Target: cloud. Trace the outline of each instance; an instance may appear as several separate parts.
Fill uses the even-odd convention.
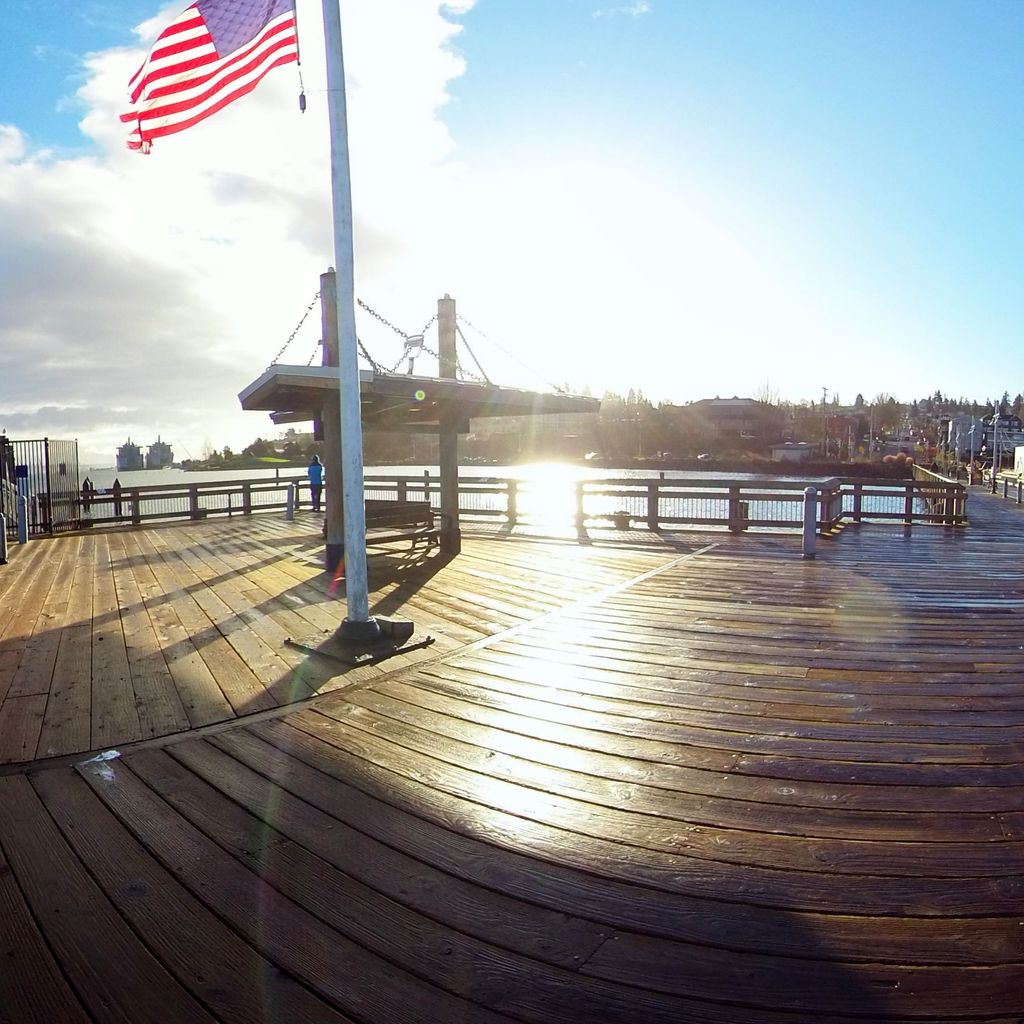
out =
[[[634,0],[634,2],[614,7],[596,9],[591,16],[596,19],[623,16],[638,17],[652,12],[652,4],[646,0]]]
[[[148,158],[126,151],[118,116],[124,105],[125,86],[153,38],[182,4],[175,2],[139,27],[140,47],[107,49],[84,57],[80,129],[92,143],[91,153],[68,157],[34,146],[16,124],[0,124],[0,365],[0,427],[15,435],[77,436],[90,451],[109,451],[130,433],[146,443],[160,434],[197,452],[204,437],[235,446],[274,430],[264,418],[240,412],[236,393],[264,369],[298,320],[328,264],[333,264],[323,42],[316,0],[299,0],[300,28],[309,111],[299,115],[294,68],[278,69],[250,96],[187,132],[160,141]],[[357,280],[371,294],[412,239],[424,237],[422,195],[434,179],[449,173],[453,143],[439,115],[464,64],[451,46],[459,28],[444,12],[465,11],[471,3],[442,4],[434,0],[399,0],[384,11],[372,0],[354,0],[344,8],[353,187],[356,196]],[[319,336],[319,314],[312,316],[288,358],[305,363]]]

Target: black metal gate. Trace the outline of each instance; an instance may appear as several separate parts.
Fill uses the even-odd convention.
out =
[[[80,487],[77,442],[47,439],[15,441],[0,434],[0,510],[7,518],[9,536],[17,536],[17,497],[19,493],[26,497],[28,532],[30,536],[49,535],[78,528],[80,524]]]

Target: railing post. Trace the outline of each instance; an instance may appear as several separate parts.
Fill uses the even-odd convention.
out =
[[[731,533],[741,533],[744,527],[743,525],[740,506],[740,490],[739,486],[734,484],[729,486],[728,495],[728,528]]]
[[[194,484],[189,486],[189,518],[195,520],[200,518],[200,512],[198,486]]]
[[[1004,476],[1003,479],[1003,499],[1005,500],[1008,496],[1008,478]]]
[[[286,510],[285,512],[286,520],[290,521],[294,520],[294,515],[296,504],[295,491],[296,493],[296,487],[294,483],[289,483],[286,492]]]
[[[407,501],[407,483],[404,479],[396,480],[396,500],[403,502]]]
[[[660,487],[659,482],[653,481],[647,484],[647,516],[646,523],[648,530],[657,532],[659,528],[659,515]]]
[[[585,492],[585,482],[581,480],[575,484],[575,520],[576,528],[578,533],[583,533],[585,526],[584,498]]]
[[[863,483],[859,481],[855,481],[853,485],[853,501],[852,518],[854,523],[860,523],[862,516]]]
[[[8,560],[8,543],[6,534],[7,532],[7,517],[2,513],[0,513],[0,564],[7,564]]]
[[[19,544],[26,544],[28,539],[28,503],[25,494],[19,494],[16,501],[17,529]]]
[[[248,481],[242,484],[242,511],[244,515],[251,515],[252,511],[251,485]]]
[[[816,554],[817,524],[817,489],[811,485],[804,489],[803,512],[802,551],[802,557],[809,559],[815,558]]]
[[[904,516],[905,525],[909,526],[913,524],[913,513],[914,487],[913,483],[907,483],[905,487]]]
[[[430,502],[430,473],[428,468],[423,471],[424,480],[423,485],[423,495],[425,501]]]
[[[137,526],[141,524],[141,517],[140,498],[138,489],[133,488],[129,493],[129,498],[131,509],[131,520],[133,525]]]
[[[510,478],[506,481],[507,489],[506,518],[509,525],[516,525],[518,517],[518,482],[515,478]]]
[[[1024,482],[1021,477],[1018,477],[1017,483],[1017,487],[1016,504],[1019,505],[1022,503],[1022,485],[1024,485]]]

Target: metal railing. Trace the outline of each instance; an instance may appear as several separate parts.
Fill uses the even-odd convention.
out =
[[[29,536],[51,535],[58,532],[73,530],[78,527],[80,502],[77,442],[51,439],[15,440],[0,435],[0,512],[6,517],[9,536],[17,530],[18,498],[24,498],[25,528]]]

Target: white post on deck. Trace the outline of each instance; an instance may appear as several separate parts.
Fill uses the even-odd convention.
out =
[[[372,641],[380,636],[380,625],[369,614],[360,385],[354,309],[354,266],[351,187],[347,127],[347,111],[339,0],[323,0],[330,144],[339,345],[339,397],[341,428],[346,592],[348,614],[338,631],[340,639],[357,642]]]
[[[7,517],[0,512],[0,564],[7,564],[8,560],[8,545],[6,533],[7,529]]]
[[[802,556],[808,559],[816,558],[817,520],[817,489],[811,485],[804,490],[803,513]]]
[[[999,454],[998,443],[998,408],[993,417],[992,440],[992,457],[991,480],[991,493],[995,494],[997,490],[997,481]]]

